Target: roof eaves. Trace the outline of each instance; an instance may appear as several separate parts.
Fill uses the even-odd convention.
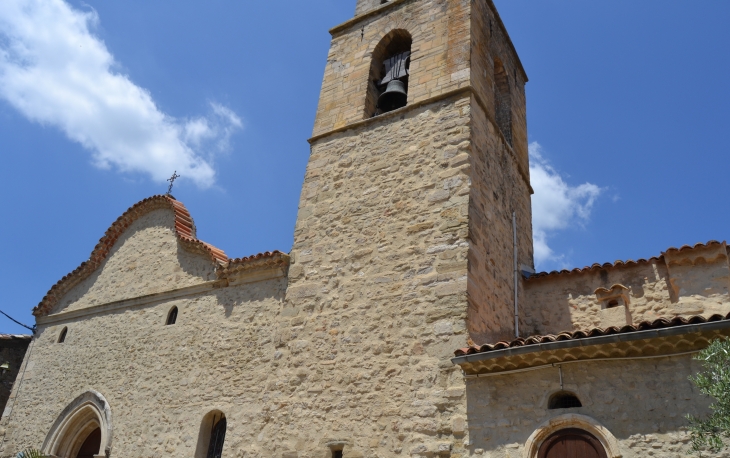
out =
[[[534,336],[527,339],[518,339],[508,344],[503,342],[493,346],[489,345],[476,348],[461,349],[456,351],[455,356],[451,361],[455,364],[462,364],[499,358],[511,357],[533,353],[626,342],[674,336],[697,332],[707,332],[722,329],[730,329],[730,313],[728,316],[714,315],[708,319],[696,316],[689,319],[678,317],[671,320],[664,319],[656,320],[651,323],[643,322],[636,326],[626,326],[620,329],[614,327],[603,330],[599,328],[586,332],[564,333],[557,336]],[[531,341],[536,343],[525,343]]]

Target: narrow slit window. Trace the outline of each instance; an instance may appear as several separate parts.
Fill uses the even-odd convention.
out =
[[[167,317],[166,325],[174,325],[176,322],[178,315],[178,309],[177,307],[173,307],[168,314],[168,319]]]
[[[511,88],[508,74],[504,67],[503,63],[497,58],[494,65],[494,92],[495,114],[495,120],[499,128],[508,144],[512,146],[512,105]]]
[[[64,327],[60,334],[58,339],[58,343],[64,343],[66,339],[67,335],[68,328],[66,327]]]

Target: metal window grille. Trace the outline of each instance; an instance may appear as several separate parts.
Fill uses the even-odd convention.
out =
[[[213,428],[212,426],[210,442],[207,458],[221,458],[225,437],[227,423],[226,418],[222,418],[216,422],[214,417]]]

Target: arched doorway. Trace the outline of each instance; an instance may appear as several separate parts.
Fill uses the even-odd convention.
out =
[[[546,439],[540,447],[538,458],[607,458],[606,451],[598,439],[586,431],[579,429],[572,428],[558,431]]]
[[[101,428],[97,428],[92,431],[82,444],[76,457],[77,458],[94,458],[100,455],[99,454],[101,443]]]
[[[41,450],[47,455],[62,458],[106,458],[110,457],[113,426],[110,407],[106,400],[99,392],[90,391],[81,395],[68,405],[60,415],[49,432]]]

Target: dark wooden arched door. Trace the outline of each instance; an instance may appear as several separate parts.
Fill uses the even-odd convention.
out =
[[[537,458],[607,458],[605,450],[599,441],[592,435],[585,431],[578,429],[566,429],[557,432],[548,438],[542,445]]]
[[[77,458],[92,458],[99,455],[101,444],[101,428],[96,428],[86,439],[80,449],[77,455]]]

